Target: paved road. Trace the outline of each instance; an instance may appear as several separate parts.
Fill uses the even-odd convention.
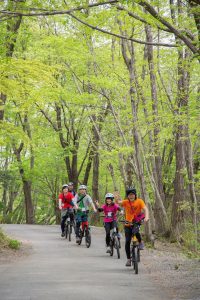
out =
[[[23,240],[28,240],[32,245],[31,254],[14,262],[0,265],[0,300],[66,300],[101,300],[105,299],[112,300],[171,300],[167,293],[154,284],[155,283],[149,279],[149,275],[145,273],[145,267],[141,262],[138,276],[134,274],[132,268],[125,267],[125,254],[122,248],[122,258],[117,260],[116,256],[112,257],[105,253],[104,238],[104,231],[100,228],[92,228],[92,245],[88,250],[83,243],[80,247],[76,244],[74,238],[71,243],[60,237],[60,230],[59,226],[21,225],[1,225],[6,232],[16,238]]]

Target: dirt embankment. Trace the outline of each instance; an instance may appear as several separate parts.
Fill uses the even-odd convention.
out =
[[[155,249],[145,249],[145,255],[142,256],[143,262],[149,273],[149,276],[159,284],[160,288],[166,288],[170,291],[173,300],[200,300],[200,257],[193,259],[188,258],[182,253],[182,249],[177,246],[178,245],[156,241],[155,245]]]

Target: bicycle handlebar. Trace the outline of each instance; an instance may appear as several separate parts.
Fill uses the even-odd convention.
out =
[[[132,222],[125,220],[119,220],[120,223],[123,223],[128,225],[141,224],[144,222],[144,218],[138,222],[134,221],[130,221]]]

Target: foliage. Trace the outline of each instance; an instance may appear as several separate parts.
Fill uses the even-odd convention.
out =
[[[91,166],[87,183],[90,195],[94,193],[94,157],[97,152],[100,158],[98,188],[100,200],[103,200],[106,192],[117,188],[123,198],[125,186],[130,183],[135,185],[141,193],[143,189],[140,177],[138,173],[135,132],[139,137],[139,153],[146,189],[151,205],[155,205],[156,191],[154,163],[159,155],[161,159],[161,179],[166,200],[164,206],[170,219],[172,212],[171,200],[175,193],[174,183],[177,172],[176,149],[176,133],[180,125],[188,129],[188,134],[181,138],[183,142],[191,141],[194,170],[193,180],[198,203],[200,191],[199,180],[200,175],[199,164],[199,65],[189,44],[184,41],[193,35],[192,45],[197,46],[197,27],[194,19],[187,11],[191,9],[186,2],[180,15],[177,6],[170,8],[168,1],[150,1],[149,5],[159,12],[160,17],[156,18],[141,5],[146,1],[119,1],[118,4],[90,7],[89,1],[53,1],[27,1],[18,5],[18,12],[43,13],[42,17],[23,17],[18,32],[12,32],[12,25],[17,18],[11,20],[3,19],[0,34],[2,42],[0,46],[0,97],[6,96],[5,104],[0,106],[5,116],[0,122],[0,151],[1,155],[0,190],[0,211],[1,221],[18,222],[25,222],[25,196],[23,190],[24,180],[30,184],[35,220],[39,223],[55,222],[56,200],[62,183],[71,180],[69,169],[76,180],[76,184],[83,182],[91,159]],[[150,65],[147,57],[146,30],[147,23],[150,26],[154,43],[179,44],[179,47],[153,46],[153,56],[152,63],[154,68],[157,102],[152,98],[152,78],[150,72]],[[180,82],[180,51],[187,53],[190,61],[182,59],[182,68],[189,71],[189,97],[186,105],[179,105],[179,99],[184,95],[177,90]],[[48,12],[61,11],[80,6],[84,7],[73,12],[77,19],[73,18],[72,14],[43,15]],[[184,188],[187,195],[190,182],[187,166],[180,172],[184,179]],[[115,34],[125,36],[129,39],[125,53],[129,64],[125,63],[122,43],[125,39],[116,38]],[[179,206],[184,214],[193,201],[189,198]],[[134,60],[133,86],[130,86],[130,74],[128,67]],[[16,39],[12,56],[8,54],[8,45],[12,44],[13,35]],[[103,33],[82,23],[76,19],[108,32]],[[179,37],[169,28],[173,27],[182,34]],[[155,129],[159,129],[158,136],[153,140]],[[172,8],[174,8],[176,21],[172,19]],[[140,41],[131,43],[130,37]],[[94,139],[96,129],[98,142]],[[132,100],[129,91],[133,91]],[[113,166],[114,176],[110,171]],[[14,7],[9,8],[14,11]],[[170,24],[168,28],[166,22]]]
[[[0,229],[0,249],[2,248],[6,248],[8,247],[12,249],[18,250],[20,247],[21,243],[17,240],[12,239],[5,235],[1,228]]]

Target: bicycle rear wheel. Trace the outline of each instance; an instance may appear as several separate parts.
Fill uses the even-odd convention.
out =
[[[120,249],[118,237],[116,235],[114,238],[114,246],[116,250],[118,259],[120,259],[120,250],[118,249]]]
[[[138,248],[137,246],[133,246],[132,251],[132,265],[136,275],[137,273],[138,275]]]
[[[91,234],[89,229],[88,227],[85,231],[85,239],[86,247],[89,248],[91,244]]]

